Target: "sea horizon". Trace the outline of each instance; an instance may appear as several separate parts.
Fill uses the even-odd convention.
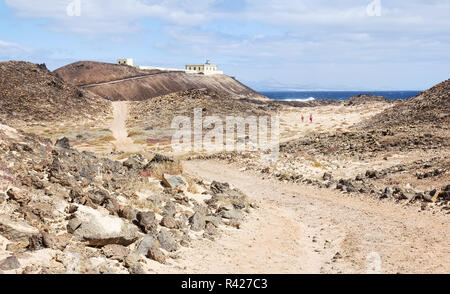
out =
[[[407,99],[414,97],[423,92],[418,90],[394,90],[380,91],[382,90],[374,91],[360,91],[356,90],[348,91],[339,90],[323,91],[314,91],[298,90],[294,91],[284,90],[286,91],[280,90],[276,91],[259,91],[259,93],[271,99],[281,101],[303,101],[326,100],[324,99],[333,100],[340,100],[342,101],[361,94],[366,95],[370,95],[381,96],[386,98],[390,100]]]

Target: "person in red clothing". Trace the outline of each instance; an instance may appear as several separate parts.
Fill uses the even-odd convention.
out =
[[[313,117],[311,113],[310,117],[310,121],[312,124],[313,120]]]

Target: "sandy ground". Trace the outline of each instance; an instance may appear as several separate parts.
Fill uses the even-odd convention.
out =
[[[138,152],[142,150],[141,146],[134,144],[132,139],[128,137],[128,134],[126,126],[126,122],[128,115],[128,102],[124,101],[118,102],[113,102],[113,116],[114,118],[112,122],[110,127],[116,140],[113,143],[115,147],[116,151],[131,152]]]
[[[427,211],[419,212],[417,207],[395,205],[370,198],[346,195],[337,191],[321,189],[309,186],[279,182],[248,171],[244,172],[238,167],[213,161],[191,161],[183,163],[185,172],[194,177],[230,183],[241,190],[258,203],[260,208],[251,212],[239,230],[226,228],[215,242],[202,239],[192,241],[192,248],[184,248],[175,254],[166,266],[151,261],[146,267],[149,272],[160,273],[243,273],[365,273],[369,272],[392,273],[448,273],[450,269],[450,229],[447,215],[433,215]],[[347,128],[383,109],[341,109],[334,107],[323,107],[319,110],[307,109],[314,114],[315,123],[301,123],[299,111],[282,113],[281,126],[284,139],[290,139],[313,132]],[[127,135],[125,124],[128,102],[114,102],[114,120],[111,127],[116,139],[114,143],[118,150],[132,152],[139,149]]]
[[[359,122],[380,113],[391,105],[384,103],[373,103],[356,106],[352,106],[336,105],[300,108],[288,108],[287,110],[280,112],[280,142],[284,143],[297,138],[315,133],[325,133],[339,130],[344,131],[355,125]],[[313,122],[308,121],[311,114],[313,117]],[[302,114],[305,118],[303,123],[301,119]]]
[[[333,191],[263,179],[258,175],[241,172],[238,168],[211,161],[185,162],[184,169],[191,175],[230,183],[247,194],[259,204],[260,208],[252,212],[243,223],[240,230],[226,230],[216,242],[202,241],[195,241],[190,249],[183,249],[179,254],[180,258],[175,260],[168,266],[153,264],[148,266],[158,273],[365,273],[373,271],[383,273],[448,273],[450,269],[450,228],[448,224],[448,217],[418,212],[416,208],[399,206],[370,199],[360,199],[354,196],[349,196]]]

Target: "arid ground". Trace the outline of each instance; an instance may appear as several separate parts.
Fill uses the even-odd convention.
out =
[[[390,101],[381,97],[360,95],[345,101],[316,101],[300,103],[286,103],[271,101],[229,77],[184,76],[179,79],[154,73],[138,72],[132,68],[85,62],[77,63],[51,73],[45,66],[21,62],[1,63],[0,108],[0,273],[206,273],[448,273],[450,269],[450,234],[449,217],[450,203],[450,79],[415,97],[404,101]],[[176,130],[170,125],[175,116],[193,117],[196,108],[205,116],[280,117],[280,147],[275,161],[267,161],[265,150],[217,152],[174,151],[170,142]],[[97,66],[106,72],[103,76],[96,71]],[[124,99],[128,92],[136,98]],[[103,96],[116,94],[110,101]]]

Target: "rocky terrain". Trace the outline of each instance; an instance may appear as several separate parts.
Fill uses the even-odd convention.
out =
[[[275,104],[271,105],[262,104],[251,100],[233,100],[223,96],[214,91],[206,89],[188,90],[174,93],[147,100],[141,102],[133,103],[131,108],[129,126],[135,126],[139,121],[145,123],[154,128],[170,128],[171,123],[173,118],[177,116],[185,116],[193,118],[194,110],[199,108],[203,110],[203,116],[217,116],[223,119],[227,116],[240,116],[244,117],[251,116],[260,116],[269,115],[280,109],[280,106]]]
[[[66,83],[57,76],[49,71],[44,64],[40,65],[24,62],[9,61],[11,62],[0,62],[0,118],[12,125],[20,124],[45,123],[68,121],[95,120],[110,112],[111,103],[92,93]]]
[[[392,103],[392,101],[382,96],[368,95],[361,94],[354,97],[348,99],[343,102],[345,106],[352,106],[366,104],[377,102],[388,103]]]
[[[364,126],[374,128],[397,128],[401,127],[406,128],[425,128],[434,126],[439,129],[443,128],[448,130],[450,126],[450,80],[447,80],[422,93],[415,97],[398,103],[390,109],[382,113],[377,115],[365,122]]]
[[[225,97],[234,98],[247,98],[263,100],[268,100],[268,99],[234,79],[226,75],[213,75],[207,76],[199,74],[187,74],[183,72],[172,72],[139,70],[132,67],[92,62],[80,62],[63,67],[55,71],[61,78],[70,83],[83,86],[99,96],[108,97],[115,101],[140,101],[173,93],[183,91],[194,89],[208,89],[216,92]]]
[[[7,62],[0,65],[0,273],[360,273],[366,271],[367,256],[375,252],[382,258],[382,271],[387,273],[448,272],[449,242],[450,179],[449,80],[411,99],[393,102],[381,97],[363,94],[344,101],[277,102],[268,100],[228,76],[207,76],[139,70],[132,67],[90,62],[75,63],[50,73],[45,66],[21,62]],[[281,145],[278,161],[262,161],[261,151],[200,154],[177,154],[170,152],[171,120],[176,116],[193,116],[195,108],[201,108],[204,116],[279,116]],[[313,122],[300,120],[302,116],[313,116]],[[105,95],[121,101],[107,102]]]
[[[271,164],[263,163],[258,160],[259,155],[250,153],[220,154],[199,157],[204,159],[217,158],[259,172],[265,177],[273,177],[285,182],[295,182],[340,190],[345,193],[358,194],[390,201],[419,205],[423,209],[434,208],[446,214],[450,208],[448,193],[450,181],[450,126],[448,122],[449,96],[449,80],[411,99],[393,102],[381,97],[366,95],[360,95],[343,102],[341,107],[366,107],[365,105],[385,105],[385,110],[367,119],[360,124],[351,125],[345,130],[337,128],[318,130],[281,144],[279,161]]]
[[[81,153],[70,148],[70,143],[65,137],[53,145],[51,141],[31,134],[26,134],[1,124],[0,135],[0,189],[0,230],[0,272],[7,273],[143,273],[150,271],[153,262],[168,263],[182,247],[189,247],[192,239],[206,238],[213,239],[219,235],[222,226],[239,227],[246,211],[250,210],[252,205],[244,194],[224,183],[195,180],[183,176],[179,163],[160,154],[149,160],[140,155],[133,156],[122,162],[97,157],[91,153]]]

